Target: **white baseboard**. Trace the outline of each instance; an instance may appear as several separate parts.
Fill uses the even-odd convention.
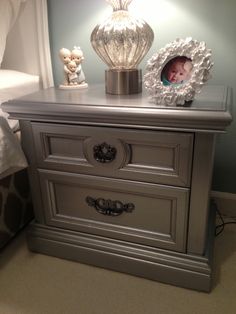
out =
[[[211,191],[211,198],[214,199],[221,214],[225,216],[232,217],[236,217],[236,194],[223,192],[213,191]]]

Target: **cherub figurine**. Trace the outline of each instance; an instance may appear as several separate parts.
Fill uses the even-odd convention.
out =
[[[58,87],[62,89],[81,88],[85,88],[89,86],[88,85],[85,81],[85,77],[81,64],[84,59],[83,53],[81,49],[78,47],[74,47],[74,48],[71,52],[69,49],[65,48],[60,49],[59,54],[60,58],[64,65],[64,80],[63,84],[62,84]]]

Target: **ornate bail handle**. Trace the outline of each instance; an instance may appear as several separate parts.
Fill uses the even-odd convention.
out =
[[[90,206],[95,208],[97,212],[98,212],[104,215],[115,216],[121,215],[124,212],[131,213],[135,208],[134,204],[132,203],[123,204],[121,201],[117,200],[113,201],[109,199],[105,200],[106,199],[100,198],[96,199],[89,196],[87,196],[86,199],[87,204]]]
[[[95,145],[93,148],[93,152],[95,160],[101,163],[107,163],[111,162],[115,159],[117,151],[115,147],[111,146],[105,142],[101,143],[103,144]]]

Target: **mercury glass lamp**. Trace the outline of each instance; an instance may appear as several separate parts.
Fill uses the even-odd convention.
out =
[[[150,26],[146,22],[141,19],[131,16],[128,10],[128,6],[132,0],[105,0],[111,5],[113,9],[111,16],[107,18],[104,22],[96,26],[92,32],[91,37],[91,42],[92,46],[98,55],[109,67],[105,72],[105,77],[106,93],[113,94],[130,94],[142,92],[142,76],[141,69],[137,69],[139,64],[150,48],[154,38],[154,34]]]

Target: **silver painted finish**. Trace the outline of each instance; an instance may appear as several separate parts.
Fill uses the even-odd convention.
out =
[[[96,127],[88,127],[62,124],[58,125],[47,123],[34,123],[33,121],[32,126],[35,143],[36,155],[38,167],[59,170],[99,175],[104,176],[128,179],[187,187],[190,187],[193,141],[193,134],[177,132],[179,133],[168,132],[127,129]],[[115,159],[109,163],[100,163],[95,160],[94,155],[93,148],[97,145],[105,142],[115,148],[117,152]]]
[[[47,218],[47,224],[65,229],[75,230],[112,238],[137,243],[184,252],[186,249],[186,240],[188,209],[189,189],[178,188],[125,180],[121,180],[91,176],[43,170],[39,170],[39,174],[43,199],[43,206],[45,214]],[[87,196],[111,200],[117,200],[123,203],[130,203],[134,204],[134,210],[129,213],[123,213],[119,216],[115,217],[98,213],[94,208],[88,206],[86,199]]]
[[[42,198],[39,179],[37,172],[36,154],[35,145],[33,138],[32,127],[31,123],[28,121],[20,121],[21,137],[22,147],[29,163],[28,172],[29,176],[30,188],[32,199],[34,210],[34,214],[36,222],[45,223],[45,219],[42,202]]]
[[[28,233],[28,242],[29,248],[33,251],[68,259],[105,268],[127,273],[146,278],[187,288],[208,292],[211,290],[212,273],[208,255],[204,256],[187,255],[169,250],[163,250],[148,246],[132,243],[128,243],[110,238],[101,237],[90,234],[86,234],[65,229],[61,229],[45,225],[37,224],[33,223]]]
[[[196,133],[195,138],[194,155],[192,175],[191,192],[189,215],[188,251],[187,252],[191,254],[197,254],[201,255],[205,253],[209,214],[209,207],[211,184],[213,163],[214,159],[215,134],[202,134]]]
[[[28,237],[29,247],[35,251],[109,268],[189,288],[206,291],[211,290],[212,264],[212,255],[214,239],[214,210],[209,208],[209,196],[213,163],[215,132],[224,132],[232,120],[231,111],[231,90],[225,87],[213,86],[205,86],[202,93],[195,99],[190,107],[161,108],[149,103],[145,95],[116,96],[104,94],[104,87],[94,86],[87,91],[75,92],[50,89],[6,103],[2,106],[11,116],[21,120],[23,147],[30,164],[29,170],[36,221],[32,224]],[[86,202],[87,195],[94,198],[135,204],[132,212],[124,212],[119,216],[114,217],[104,216]],[[94,146],[100,145],[104,142],[116,150],[115,158],[110,162],[102,164],[94,158]]]
[[[191,105],[187,107],[160,107],[148,101],[148,97],[145,93],[126,96],[118,96],[105,94],[103,85],[94,85],[85,90],[75,91],[68,91],[52,88],[45,90],[2,104],[2,108],[9,113],[12,118],[28,120],[62,122],[78,124],[88,124],[113,126],[142,128],[149,129],[159,129],[157,128],[180,130],[204,130],[204,132],[224,131],[233,119],[231,115],[232,89],[222,86],[205,86],[202,91],[195,99]]]

